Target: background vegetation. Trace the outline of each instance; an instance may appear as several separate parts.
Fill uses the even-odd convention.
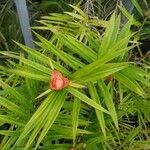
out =
[[[1,4],[1,34],[0,55],[1,59],[0,74],[0,136],[0,149],[24,150],[33,149],[44,149],[67,150],[71,149],[82,150],[123,150],[141,150],[150,148],[149,126],[150,120],[150,64],[149,45],[150,31],[149,33],[150,23],[149,4],[146,0],[141,3],[136,0],[132,0],[132,5],[123,1],[94,1],[90,0],[84,1],[50,1],[45,0],[37,2],[28,1],[28,7],[31,13],[31,21],[33,29],[35,49],[29,48],[22,44],[23,40],[20,32],[17,14],[12,1],[7,1]],[[55,68],[70,80],[69,86],[59,91],[49,89],[51,82],[51,74]],[[12,15],[13,23],[6,17]],[[67,5],[68,3],[74,5]],[[11,36],[8,35],[12,32]]]

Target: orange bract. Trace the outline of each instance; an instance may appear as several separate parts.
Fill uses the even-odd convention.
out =
[[[52,73],[50,83],[50,89],[55,90],[60,90],[66,87],[67,85],[68,87],[69,81],[70,83],[69,79],[68,79],[64,77],[63,76],[59,71],[55,70],[53,70]]]

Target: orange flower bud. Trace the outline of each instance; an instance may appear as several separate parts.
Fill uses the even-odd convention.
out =
[[[75,148],[71,148],[68,150],[77,150]]]
[[[113,79],[113,78],[110,74],[107,78],[108,81],[112,81]]]
[[[70,83],[69,79],[66,78],[62,76],[62,75],[59,71],[55,70],[52,71],[52,72],[50,84],[50,89],[55,90],[60,90],[66,87],[67,85],[68,87],[69,81]]]

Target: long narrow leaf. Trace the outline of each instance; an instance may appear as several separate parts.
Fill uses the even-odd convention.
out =
[[[117,115],[114,103],[113,104],[113,99],[110,93],[108,88],[105,83],[101,80],[100,81],[99,79],[98,84],[102,92],[103,97],[105,101],[107,107],[113,120],[116,127],[118,130],[118,122]]]
[[[51,111],[48,113],[47,120],[38,139],[38,141],[37,141],[35,149],[37,148],[42,140],[49,130],[56,119],[62,107],[65,100],[66,92],[67,91],[63,91],[59,93],[56,95],[56,97],[57,95],[56,100],[55,97],[54,98],[56,101],[54,105],[48,109]],[[58,96],[58,100],[57,98]]]
[[[94,107],[96,109],[104,112],[109,114],[109,112],[98,104],[99,103],[94,102],[93,100],[89,98],[85,95],[77,90],[71,87],[68,87],[67,90],[69,92],[77,98],[79,99],[90,106]]]
[[[0,79],[0,83],[1,85],[7,93],[8,94],[10,94],[16,101],[17,102],[18,102],[27,108],[29,108],[30,107],[29,102],[27,99],[16,90],[14,89],[16,88],[11,87],[7,84],[1,80]]]
[[[95,109],[98,121],[99,121],[99,124],[104,135],[106,136],[106,132],[105,127],[106,129],[105,123],[104,116],[103,112],[99,111],[96,109]],[[97,103],[99,103],[99,105],[101,105],[99,97],[95,87],[94,84],[90,83],[89,82],[89,86],[87,87],[89,87],[89,91],[92,99]]]
[[[50,61],[51,62],[53,63],[55,68],[59,70],[61,70],[61,72],[62,72],[66,75],[70,75],[70,74],[67,70],[67,69],[62,66],[50,58],[43,54],[31,48],[25,46],[19,43],[15,42],[15,43],[25,51],[32,56],[36,58],[40,61],[46,64],[46,65],[50,65]]]
[[[129,63],[115,63],[105,64],[97,66],[96,65],[98,61],[94,61],[96,62],[92,63],[77,71],[72,75],[72,79],[75,79],[73,80],[78,81],[82,83],[85,82],[95,81],[99,79],[103,78],[109,75],[119,71],[120,70],[121,70],[129,66]]]
[[[126,76],[122,73],[120,72],[118,72],[113,75],[119,82],[120,82],[127,87],[132,91],[142,96],[143,97],[144,97],[144,93],[145,94],[143,90],[140,86],[135,80],[131,80],[130,78]]]
[[[0,105],[3,106],[8,109],[12,111],[12,113],[15,113],[20,116],[24,116],[25,118],[26,114],[25,110],[23,110],[18,106],[16,104],[5,98],[0,96]]]
[[[72,118],[72,122],[73,136],[73,144],[75,147],[75,140],[77,133],[77,129],[79,120],[79,116],[81,104],[81,101],[76,99],[74,99],[73,107]]]

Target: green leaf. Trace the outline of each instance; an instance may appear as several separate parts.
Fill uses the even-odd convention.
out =
[[[135,66],[131,66],[131,67],[126,68],[121,71],[123,74],[129,78],[131,78],[134,82],[134,80],[139,81],[144,85],[145,83],[145,85],[150,87],[150,80],[149,82],[150,77],[150,73],[147,72]]]
[[[39,95],[39,96],[35,98],[38,99],[42,97],[51,92],[51,89],[49,89],[47,90]]]
[[[0,115],[0,122],[5,124],[6,123],[12,124],[15,125],[21,126],[21,127],[25,125],[25,124],[18,120],[19,119],[14,119],[14,118],[7,115]]]
[[[40,61],[38,62],[42,62],[46,64],[46,65],[50,65],[50,62],[52,62],[52,63],[57,70],[61,70],[61,72],[64,72],[62,73],[68,76],[71,74],[67,71],[67,69],[62,66],[50,58],[43,54],[31,48],[25,46],[19,43],[15,42],[16,44],[29,54],[33,57],[37,59],[38,60]]]
[[[97,54],[89,47],[87,46],[83,43],[79,41],[73,37],[68,35],[58,34],[57,33],[57,37],[61,42],[62,43],[67,46],[70,50],[78,54],[83,58],[89,62],[93,61],[97,58]]]
[[[105,124],[104,115],[102,111],[97,111],[99,110],[95,109],[98,121],[101,129],[104,135],[106,136],[106,129],[105,131],[106,127]],[[101,105],[100,101],[99,96],[95,87],[94,84],[90,83],[88,85],[89,92],[91,96],[91,97],[94,101],[100,105]]]
[[[80,15],[79,15],[75,13],[69,12],[65,12],[67,15],[68,13],[68,15],[80,20],[85,20],[85,18]]]
[[[142,17],[144,17],[143,11],[138,1],[136,0],[131,0],[131,1],[136,8],[138,12],[139,12]]]
[[[90,106],[94,107],[96,109],[104,112],[108,114],[110,113],[100,105],[92,100],[93,99],[88,98],[87,96],[75,89],[71,87],[69,87],[68,86],[67,91],[73,95],[77,98],[79,99]]]
[[[115,106],[113,102],[113,99],[109,91],[109,89],[106,85],[101,79],[100,81],[99,79],[98,84],[102,92],[103,97],[107,107],[113,120],[116,127],[118,130],[118,120],[116,111]]]
[[[52,106],[51,110],[49,107],[50,111],[51,112],[49,112],[47,117],[47,121],[46,121],[41,133],[39,138],[38,139],[37,144],[36,142],[36,146],[35,150],[36,149],[42,140],[49,130],[56,119],[64,103],[66,95],[66,91],[63,91],[61,92],[56,95],[56,100],[58,101],[56,101],[54,106]]]
[[[77,129],[79,120],[80,109],[81,105],[81,101],[80,100],[75,98],[73,104],[72,118],[72,122],[73,136],[73,144],[75,147],[75,141],[77,133]]]
[[[130,20],[131,17],[132,19],[132,15],[122,6],[120,6],[118,5],[119,8],[125,17]],[[140,22],[134,19],[133,20],[133,24],[137,26],[140,26],[142,24]]]
[[[56,13],[52,13],[48,16],[43,16],[40,18],[50,20],[61,21],[62,22],[70,20],[70,16],[69,16],[65,14]]]
[[[96,18],[97,19],[91,18],[93,19],[89,19],[88,22],[92,25],[97,27],[101,27],[99,26],[106,28],[108,25],[108,21]]]
[[[66,93],[63,89],[63,91],[54,92],[54,91],[50,93],[50,94],[40,106],[37,110],[33,115],[29,121],[26,125],[22,133],[18,139],[14,146],[19,145],[20,145],[27,136],[31,133],[29,137],[27,142],[25,142],[25,149],[28,149],[31,145],[39,132],[40,132],[38,140],[36,144],[36,148],[37,147],[47,133],[48,131],[51,127],[57,117],[62,106],[64,102]]]
[[[79,61],[80,60],[74,58],[73,56],[66,53],[59,49],[54,45],[51,43],[51,41],[46,40],[46,39],[39,35],[40,34],[35,33],[35,34],[42,43],[37,43],[38,45],[42,47],[42,49],[44,49],[48,51],[49,52],[51,52],[57,56],[67,64],[71,66],[72,68],[77,69],[82,66],[84,65]]]
[[[113,74],[114,77],[125,86],[131,90],[132,91],[142,96],[143,97],[144,97],[144,93],[145,94],[143,90],[138,83],[134,80],[133,80],[126,76],[121,72],[116,72],[118,73]]]
[[[125,145],[127,143],[132,143],[132,142],[139,133],[141,131],[141,127],[139,127],[141,126],[137,127],[133,129],[132,128],[132,132],[131,130],[130,132],[126,138],[125,139],[122,145]]]
[[[133,24],[133,17],[131,16],[129,20],[128,19],[127,23],[125,23],[123,27],[122,28],[122,29],[119,33],[117,40],[117,41],[121,41],[123,38],[124,40],[123,39],[124,43],[120,45],[120,48],[123,48],[127,47],[128,43],[130,42],[129,39],[135,34],[131,32],[131,27]],[[118,44],[119,44],[119,42],[115,43]],[[124,41],[125,40],[127,41]]]
[[[149,78],[150,78],[150,73],[149,72],[145,70],[135,66],[132,66],[128,69],[132,69],[132,71],[137,72],[135,73],[143,77],[144,79],[144,77]]]
[[[26,117],[27,114],[26,114],[25,110],[22,109],[14,103],[9,100],[5,98],[0,96],[0,105],[12,111],[12,113],[14,113],[20,116],[22,116]]]
[[[28,92],[28,94],[31,98],[31,102],[32,101],[36,98],[38,94],[40,89],[40,85],[39,81],[30,79],[28,78],[26,78],[25,81],[25,87]]]
[[[87,14],[78,7],[73,5],[68,5],[70,6],[76,11],[84,18],[87,20],[88,20],[88,18]]]
[[[107,76],[109,76],[109,75],[119,71],[120,70],[121,70],[129,66],[129,63],[113,63],[103,64],[99,64],[99,60],[98,60],[94,62],[77,71],[73,74],[72,75],[72,79],[81,83],[93,81],[96,81]]]
[[[107,27],[106,28],[105,34],[101,43],[101,46],[100,47],[98,56],[104,55],[104,54],[108,53],[109,48],[115,43],[118,35],[118,33],[120,26],[120,18],[121,18],[119,15],[117,19],[114,18],[116,18],[115,16],[115,12],[111,17],[109,21],[109,23]]]
[[[16,136],[15,135],[10,137],[4,145],[2,145],[2,149],[10,149],[10,147],[12,147],[12,146],[14,143],[17,140],[18,136]],[[3,143],[2,143],[3,144]],[[1,145],[0,146],[1,146]],[[1,147],[0,148],[1,148]]]
[[[130,46],[131,47],[126,47],[126,46],[128,43],[127,38],[130,38],[128,37],[125,38],[119,41],[113,46],[109,49],[110,53],[104,54],[106,55],[100,56],[102,57],[98,59],[99,64],[107,63],[108,62],[116,58],[119,63],[121,61],[117,58],[119,55],[119,58],[124,56],[124,54],[126,54],[129,50],[133,49],[136,45]],[[126,48],[121,48],[121,47],[125,47]]]
[[[37,70],[46,74],[50,74],[51,69],[47,67],[45,67],[45,66],[38,63],[25,58],[21,56],[13,55],[15,54],[10,51],[2,51],[4,52],[0,52],[2,54],[10,57],[15,58],[19,60],[21,60],[19,61],[27,65],[28,66],[29,66]]]
[[[15,132],[16,131],[6,130],[0,130],[0,135],[15,136],[16,135]]]
[[[16,146],[18,143],[22,143],[22,139],[23,141],[27,135],[28,137],[29,132],[30,134],[34,128],[36,128],[37,125],[40,124],[40,128],[38,125],[38,130],[42,129],[41,128],[42,123],[45,119],[49,110],[47,109],[50,104],[50,108],[55,102],[53,99],[55,95],[55,93],[53,92],[51,93],[49,95],[43,102],[33,115],[27,123],[23,130],[22,134],[20,136],[16,142]],[[37,131],[34,135],[32,135],[33,133],[30,135],[33,137],[35,137],[31,139],[34,140],[34,138],[35,138],[38,133]]]
[[[0,83],[1,85],[7,93],[11,95],[12,99],[13,97],[15,101],[18,102],[27,108],[30,108],[30,105],[28,100],[16,90],[15,89],[14,87],[11,87],[7,84],[1,80],[0,79]]]
[[[39,73],[41,72],[37,72],[37,71],[32,69],[32,70],[28,68],[21,68],[23,69],[19,68],[21,69],[8,69],[9,72],[19,75],[23,77],[27,77],[28,78],[37,80],[45,82],[49,82],[50,76]]]
[[[68,135],[72,137],[72,127],[64,125],[53,124],[52,129],[51,127],[52,132],[53,132],[60,135]],[[83,129],[79,129],[78,127],[77,131],[77,135],[84,134],[93,134],[93,132]]]

